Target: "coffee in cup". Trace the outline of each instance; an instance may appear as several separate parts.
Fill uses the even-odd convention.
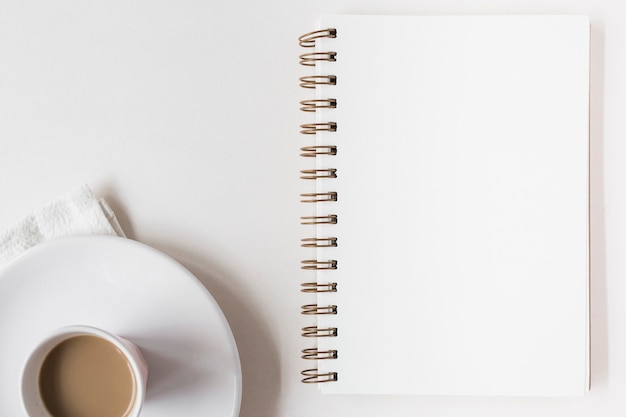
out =
[[[43,341],[29,357],[24,368],[22,383],[22,397],[28,416],[72,417],[136,417],[139,413],[144,399],[147,370],[146,364],[138,348],[127,340],[95,328],[86,326],[72,326],[59,329]]]

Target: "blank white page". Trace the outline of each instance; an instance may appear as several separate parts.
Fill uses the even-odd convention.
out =
[[[315,134],[317,143],[337,145],[337,155],[315,158],[318,168],[336,167],[338,178],[317,180],[317,191],[337,191],[338,202],[318,204],[318,214],[338,214],[338,224],[318,226],[317,237],[337,236],[339,247],[318,249],[318,259],[337,259],[338,270],[317,272],[318,282],[337,282],[337,292],[317,296],[319,305],[338,305],[338,315],[318,316],[318,327],[338,327],[338,336],[316,339],[319,349],[337,349],[338,359],[316,361],[321,372],[337,371],[338,381],[319,384],[323,393],[458,395],[570,396],[583,394],[589,388],[588,263],[588,135],[589,19],[581,16],[331,16],[320,18],[320,28],[337,28],[337,38],[317,40],[316,51],[337,51],[336,61],[317,64],[315,73],[337,75],[337,85],[315,89],[317,98],[337,98],[337,108],[317,112],[318,122],[336,121],[337,132]]]

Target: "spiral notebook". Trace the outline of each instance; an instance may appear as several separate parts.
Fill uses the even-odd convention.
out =
[[[576,396],[589,390],[589,197],[588,186],[589,94],[589,20],[579,16],[326,16],[319,19],[317,30],[302,36],[301,124],[303,271],[311,277],[302,284],[303,382],[315,383],[323,393],[348,394],[485,395],[516,396]]]

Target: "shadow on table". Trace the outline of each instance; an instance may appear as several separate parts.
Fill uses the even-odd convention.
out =
[[[194,255],[175,249],[169,249],[161,247],[160,249],[175,259],[196,276],[214,297],[222,310],[232,330],[238,348],[242,369],[243,387],[240,417],[272,417],[276,415],[276,405],[280,388],[280,374],[278,353],[271,336],[269,326],[261,321],[258,316],[243,299],[239,297],[233,288],[227,288],[224,284],[233,281],[222,273],[209,261],[201,259]]]
[[[228,274],[221,271],[215,263],[180,248],[168,247],[160,242],[143,242],[164,252],[181,264],[200,280],[213,296],[222,310],[232,330],[238,349],[242,368],[243,386],[241,410],[239,417],[274,417],[277,413],[277,402],[281,384],[278,354],[268,324],[261,321],[253,309],[237,293],[235,288],[226,286],[226,283],[237,282],[233,279],[229,279]],[[134,239],[134,230],[123,205],[118,201],[113,187],[107,187],[101,192],[115,213],[122,228],[130,239]]]
[[[592,391],[599,387],[606,387],[608,383],[609,367],[609,345],[607,295],[606,245],[606,227],[604,213],[605,191],[604,164],[605,152],[604,115],[605,89],[604,77],[605,69],[605,44],[604,23],[598,19],[592,19],[591,25],[590,112],[590,213],[590,288],[591,356],[591,383]]]

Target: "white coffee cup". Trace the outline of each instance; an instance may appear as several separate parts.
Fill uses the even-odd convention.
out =
[[[60,328],[55,330],[41,341],[29,355],[22,370],[21,391],[22,403],[29,417],[59,417],[51,415],[44,403],[40,389],[40,371],[47,356],[52,350],[62,342],[77,336],[94,336],[105,340],[113,345],[122,353],[130,367],[134,382],[133,386],[134,392],[132,406],[127,414],[119,417],[135,417],[139,416],[145,398],[148,370],[147,365],[138,347],[131,342],[121,337],[91,326],[74,325]]]

